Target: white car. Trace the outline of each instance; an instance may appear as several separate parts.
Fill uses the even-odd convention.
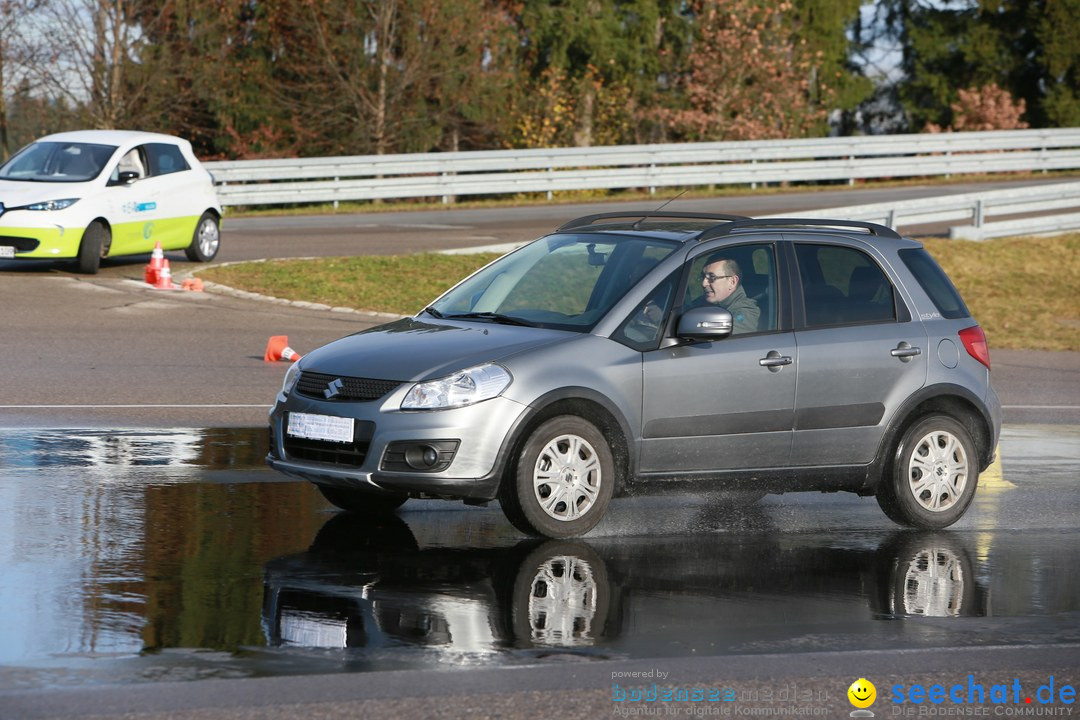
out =
[[[190,260],[204,262],[214,259],[219,249],[221,210],[210,173],[200,165],[188,141],[164,134],[113,130],[87,130],[48,135],[25,147],[0,166],[0,259],[76,259],[81,273],[97,273],[102,257],[149,253],[159,241],[164,250],[184,250]]]

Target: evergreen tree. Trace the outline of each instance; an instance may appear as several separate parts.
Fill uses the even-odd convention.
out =
[[[811,75],[808,87],[810,103],[835,112],[834,129],[841,134],[849,134],[854,128],[854,110],[873,93],[873,83],[862,74],[853,62],[853,41],[848,32],[858,25],[861,0],[834,0],[830,2],[819,0],[794,0],[795,30],[798,37],[806,43],[811,59],[810,71]],[[821,127],[816,134],[825,134],[825,128]]]
[[[995,85],[1024,101],[1026,109],[1025,119],[1031,126],[1072,125],[1080,122],[1078,95],[1080,75],[1080,54],[1075,50],[1080,39],[1080,0],[883,0],[878,0],[876,40],[893,39],[902,47],[902,75],[893,88],[908,130],[919,131],[930,125],[951,127],[959,90],[976,91]]]
[[[519,80],[513,100],[515,124],[511,144],[521,146],[590,145],[657,141],[663,138],[666,129],[656,121],[653,111],[658,107],[673,104],[671,79],[684,58],[691,32],[683,3],[672,0],[525,0],[516,14],[519,50],[516,66]]]

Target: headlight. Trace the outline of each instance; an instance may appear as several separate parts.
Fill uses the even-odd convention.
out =
[[[286,396],[290,394],[294,388],[300,376],[299,362],[294,362],[289,367],[285,375],[281,391]]]
[[[66,209],[78,201],[79,198],[68,198],[66,199],[51,200],[27,205],[25,209],[35,211],[53,211]]]
[[[496,364],[487,364],[463,370],[441,379],[415,384],[408,392],[401,405],[402,410],[429,410],[454,408],[473,404],[496,397],[507,388],[512,379],[508,371]]]

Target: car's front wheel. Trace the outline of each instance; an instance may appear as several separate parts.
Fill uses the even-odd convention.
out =
[[[978,481],[978,460],[974,444],[967,429],[952,417],[941,415],[931,415],[916,422],[904,433],[896,449],[892,466],[877,494],[879,504],[888,517],[901,524],[928,529],[939,529],[951,525],[962,516],[973,499]]]
[[[207,211],[202,214],[195,229],[191,243],[184,251],[188,259],[194,262],[210,262],[216,255],[220,247],[220,231],[218,219],[214,213]]]
[[[77,264],[79,272],[85,274],[96,274],[100,267],[100,262],[102,258],[107,256],[111,243],[111,233],[108,227],[100,222],[93,222],[86,229],[79,247]]]
[[[567,415],[551,418],[536,428],[527,439],[517,460],[514,473],[502,482],[499,498],[504,514],[519,529],[529,534],[555,538],[573,537],[588,532],[600,521],[612,496],[615,477],[614,461],[608,442],[597,427],[581,417]]]
[[[356,489],[317,485],[318,489],[328,501],[339,508],[356,514],[367,515],[379,515],[391,513],[399,507],[407,500],[407,496],[394,494],[390,495]]]

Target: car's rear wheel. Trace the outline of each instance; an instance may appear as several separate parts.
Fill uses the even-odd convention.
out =
[[[203,213],[198,222],[190,244],[185,250],[185,254],[192,262],[210,262],[216,255],[220,247],[220,232],[218,219],[214,213],[208,211]]]
[[[384,494],[357,489],[334,487],[318,485],[318,489],[329,502],[342,509],[356,514],[373,515],[391,514],[407,500],[407,496],[395,494]]]
[[[879,504],[888,517],[901,524],[928,529],[944,528],[956,522],[964,513],[974,497],[978,481],[978,461],[974,444],[967,429],[952,417],[932,414],[916,422],[904,433],[896,449],[891,468],[884,479],[877,495]]]
[[[517,528],[529,534],[555,538],[573,537],[588,532],[600,521],[611,498],[615,479],[614,461],[608,442],[596,426],[580,417],[567,415],[549,419],[536,428],[527,439],[517,460],[514,474],[504,480],[500,488],[500,502],[505,515]]]
[[[102,258],[107,256],[111,242],[111,233],[108,227],[99,222],[94,222],[89,225],[84,233],[79,247],[77,265],[79,272],[85,274],[96,274],[100,267],[100,262]]]

